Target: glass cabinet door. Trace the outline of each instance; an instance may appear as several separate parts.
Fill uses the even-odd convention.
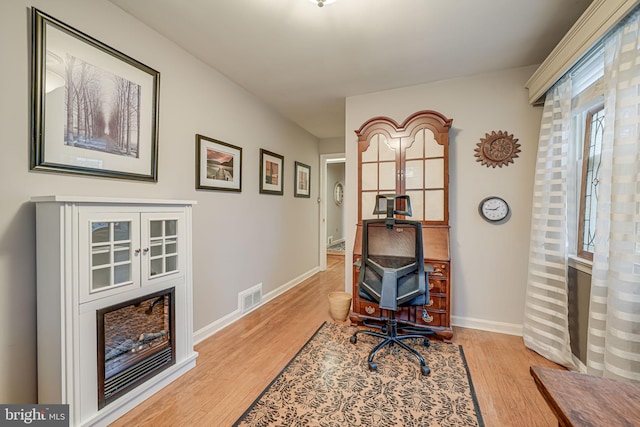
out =
[[[403,193],[410,196],[413,213],[411,219],[426,221],[444,221],[445,193],[445,168],[444,147],[436,142],[433,132],[428,129],[421,129],[416,134],[414,139],[409,143],[404,144],[404,186]]]
[[[372,213],[375,207],[376,195],[390,193],[398,193],[398,172],[397,163],[399,156],[399,140],[389,140],[384,134],[376,134],[371,139],[368,146],[361,154],[361,199],[362,219],[368,219],[380,217]]]
[[[81,283],[80,296],[82,301],[87,301],[106,296],[111,293],[120,291],[139,286],[139,215],[135,214],[113,213],[114,214],[82,212],[80,216],[80,241]]]
[[[132,255],[131,221],[97,222],[91,221],[91,232],[91,292],[108,287],[122,285],[132,282]]]
[[[154,279],[164,276],[179,273],[184,270],[181,264],[183,262],[181,252],[183,243],[181,239],[183,235],[182,229],[184,222],[182,215],[162,214],[143,214],[142,224],[143,232],[143,245],[146,258],[144,261],[143,275],[147,280]]]

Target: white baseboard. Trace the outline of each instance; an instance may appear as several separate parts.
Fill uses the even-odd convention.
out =
[[[451,315],[451,319],[452,325],[466,328],[482,330],[491,332],[495,332],[519,336],[523,335],[523,324],[516,324],[492,321]]]
[[[314,267],[314,268],[284,284],[272,291],[263,295],[259,304],[243,314],[239,307],[232,312],[194,332],[194,344],[197,344],[255,310],[271,300],[282,294],[303,282],[305,280],[314,275],[320,271],[320,267]]]

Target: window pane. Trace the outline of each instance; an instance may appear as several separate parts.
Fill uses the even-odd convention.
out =
[[[176,241],[174,240],[169,240],[166,242],[165,249],[165,253],[169,254],[173,254],[177,252],[177,248]]]
[[[98,243],[107,242],[110,240],[109,231],[109,223],[105,222],[91,222],[92,231],[92,235],[91,239],[92,243]]]
[[[130,222],[114,222],[114,241],[130,240]]]
[[[405,159],[418,159],[424,157],[424,146],[425,130],[423,129],[418,131],[413,142],[410,146],[406,143],[405,152]],[[432,137],[431,133],[428,134]]]
[[[177,233],[177,221],[175,220],[168,220],[166,221],[165,222],[165,236],[175,236]]]
[[[163,273],[163,261],[162,257],[157,259],[151,260],[150,264],[151,276],[157,275]]]
[[[169,272],[177,270],[177,256],[171,256],[166,258],[166,271]]]
[[[438,159],[431,159],[425,161],[426,177],[425,188],[444,188],[444,161],[443,157]]]
[[[444,157],[444,145],[439,145],[435,139],[433,132],[429,130],[425,130],[425,157],[429,158],[438,157]]]
[[[114,267],[114,284],[118,284],[127,282],[131,281],[131,271],[130,264],[125,264],[123,265],[119,265]]]
[[[371,212],[374,211],[377,193],[373,192],[363,192],[361,195],[362,219],[371,219],[379,217]]]
[[[439,221],[444,220],[444,190],[434,190],[430,191],[425,191],[425,213],[426,220],[435,221]]]
[[[119,244],[121,245],[116,245],[114,249],[114,262],[120,262],[129,261],[130,259],[130,246],[127,244]]]
[[[150,256],[154,257],[162,255],[162,249],[163,249],[162,245],[162,241],[152,241],[151,244],[150,252]]]
[[[382,190],[391,192],[395,192],[396,186],[396,173],[395,162],[385,162],[379,164],[380,175],[379,180],[379,190]]]
[[[378,190],[378,175],[377,164],[362,164],[362,191],[371,190]]]
[[[405,185],[406,189],[420,189],[424,187],[423,171],[424,165],[424,160],[411,160],[406,162],[405,167]]]
[[[585,145],[583,163],[583,174],[584,180],[582,194],[582,210],[580,213],[580,219],[582,227],[582,232],[580,236],[580,251],[593,254],[594,249],[594,245],[599,178],[599,174],[604,126],[604,109],[597,110],[597,112],[587,115],[587,131],[585,137]]]
[[[155,221],[150,221],[150,234],[152,238],[157,237],[162,237],[163,225],[163,221],[157,221],[153,220]]]
[[[92,249],[92,266],[109,265],[111,261],[111,254],[109,244],[104,246],[97,246]]]
[[[390,141],[383,135],[379,135],[379,161],[395,161],[396,155],[396,150],[398,142],[394,140]]]
[[[423,199],[424,195],[424,191],[421,190],[415,191],[408,190],[407,193],[410,197],[410,199],[412,210],[412,216],[408,219],[415,220],[419,220],[421,221],[425,219],[423,214],[424,210],[424,201]]]
[[[108,268],[103,268],[94,270],[92,274],[92,289],[95,290],[106,287],[110,286],[110,267],[106,267]]]
[[[378,136],[380,135],[376,135],[371,138],[369,146],[366,150],[362,152],[361,157],[362,155],[362,162],[373,162],[377,161],[378,157]]]

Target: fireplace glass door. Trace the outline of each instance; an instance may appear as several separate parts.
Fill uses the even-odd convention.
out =
[[[132,388],[175,363],[174,314],[174,287],[106,308],[97,311],[98,361],[98,405],[100,409]]]

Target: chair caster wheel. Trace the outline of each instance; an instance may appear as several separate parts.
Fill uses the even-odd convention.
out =
[[[354,335],[353,334],[350,338],[350,342],[353,344],[355,344],[357,341],[357,337]]]
[[[430,340],[426,338],[425,337],[423,344],[426,347],[430,347]]]
[[[371,371],[377,371],[377,364],[374,362],[369,362],[368,364],[370,372]]]
[[[431,371],[429,367],[425,365],[426,366],[421,366],[421,371],[422,375],[426,376],[430,374]]]

